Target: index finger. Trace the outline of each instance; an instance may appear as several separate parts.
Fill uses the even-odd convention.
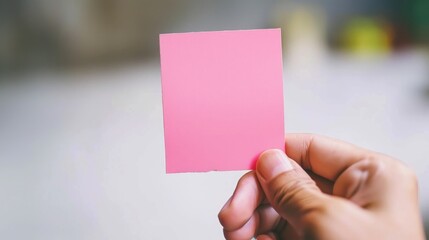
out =
[[[368,158],[373,152],[353,145],[345,142],[318,135],[308,134],[286,134],[285,147],[285,151],[288,156],[302,166],[306,170],[308,170],[320,176],[330,180],[335,181],[340,174],[354,163]]]

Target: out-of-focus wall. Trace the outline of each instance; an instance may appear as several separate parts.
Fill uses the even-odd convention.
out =
[[[37,66],[65,64],[79,65],[120,61],[137,57],[152,56],[157,50],[157,33],[168,23],[174,22],[186,6],[187,1],[164,0],[160,1],[142,0],[9,0],[1,2],[0,14],[0,69],[5,70],[33,67]]]
[[[0,2],[0,72],[14,72],[48,66],[85,66],[97,64],[115,63],[157,56],[159,33],[170,32],[257,28],[270,27],[283,27],[290,24],[288,16],[293,14],[295,10],[304,8],[315,9],[324,16],[326,23],[326,39],[335,46],[340,34],[351,19],[362,16],[370,19],[388,23],[389,30],[403,42],[429,42],[429,22],[429,5],[426,0],[411,0],[406,2],[398,0],[364,0],[360,1],[344,0],[328,0],[323,2],[314,0],[269,0],[265,1],[249,0],[185,0],[181,1],[167,0],[5,0]]]

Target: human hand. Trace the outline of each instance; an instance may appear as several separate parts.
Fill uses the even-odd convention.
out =
[[[280,150],[268,150],[260,155],[256,169],[241,177],[232,196],[221,210],[218,216],[223,228],[225,238],[229,240],[250,239],[255,236],[258,240],[277,239],[415,239],[425,239],[419,210],[417,181],[413,172],[398,161],[388,156],[360,148],[344,142],[310,134],[287,134],[286,139],[286,152],[289,158]]]

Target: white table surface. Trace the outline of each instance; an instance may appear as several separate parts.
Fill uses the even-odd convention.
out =
[[[180,174],[165,175],[161,96],[159,67],[157,63],[143,63],[120,68],[76,73],[42,73],[26,76],[27,81],[0,84],[0,238],[7,239],[223,239],[222,230],[217,218],[217,213],[232,192],[238,179],[245,171]],[[429,84],[428,58],[416,53],[402,53],[389,58],[367,61],[337,56],[317,64],[285,67],[285,123],[287,132],[313,132],[338,138],[397,157],[414,169],[420,180],[422,209],[429,225],[429,98],[422,89]]]

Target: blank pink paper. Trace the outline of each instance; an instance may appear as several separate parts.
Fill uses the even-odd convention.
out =
[[[160,47],[164,122],[166,169],[167,173],[216,171],[227,170],[244,170],[253,169],[260,153],[267,149],[273,148],[284,149],[284,128],[281,29],[265,29],[263,30],[247,30],[164,34],[160,34]]]

